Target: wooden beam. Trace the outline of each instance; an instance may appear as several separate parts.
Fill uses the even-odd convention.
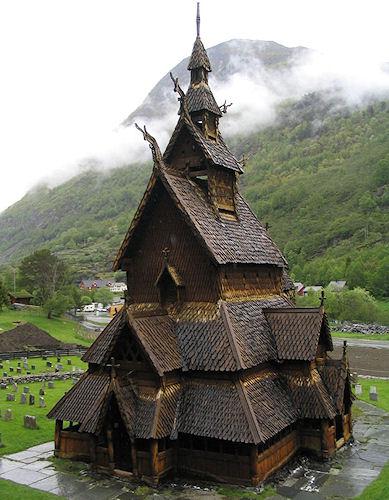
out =
[[[114,449],[112,435],[112,428],[108,426],[107,431],[107,445],[109,461],[109,466],[112,471],[115,468],[114,457]]]
[[[158,440],[156,439],[150,439],[150,460],[151,472],[152,480],[155,485],[158,483]]]
[[[59,452],[60,448],[61,430],[62,432],[63,426],[63,421],[61,420],[56,420],[55,425],[55,434],[54,438],[55,442],[55,452]]]

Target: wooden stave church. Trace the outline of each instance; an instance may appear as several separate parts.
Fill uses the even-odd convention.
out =
[[[164,154],[144,127],[142,131],[152,150],[154,166],[147,188],[114,263],[114,269],[126,270],[128,286],[125,306],[102,332],[83,357],[89,364],[88,370],[50,412],[49,417],[55,419],[55,456],[63,458],[88,461],[98,470],[123,477],[136,477],[156,485],[164,476],[197,476],[222,482],[257,485],[300,451],[310,452],[325,460],[352,438],[350,371],[345,347],[341,360],[332,360],[327,353],[334,350],[324,307],[305,309],[293,305],[293,284],[288,276],[286,260],[240,194],[237,181],[243,170],[226,145],[219,131],[218,122],[226,108],[217,105],[208,83],[211,66],[200,36],[197,14],[197,35],[188,67],[192,79],[186,95],[172,76],[180,103],[179,120]]]

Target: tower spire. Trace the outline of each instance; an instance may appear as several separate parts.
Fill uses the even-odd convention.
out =
[[[197,2],[197,10],[196,23],[197,33],[197,37],[200,37],[200,2]]]

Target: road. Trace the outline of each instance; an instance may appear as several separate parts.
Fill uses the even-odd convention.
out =
[[[333,338],[333,342],[334,346],[343,346],[343,340],[347,340],[347,345],[351,347],[373,348],[378,349],[389,349],[389,341],[370,340],[358,339],[354,339],[346,337],[342,338]]]

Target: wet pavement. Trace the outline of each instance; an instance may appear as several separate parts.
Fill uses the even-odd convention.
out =
[[[296,500],[316,500],[350,498],[359,495],[364,488],[378,476],[382,467],[389,458],[389,414],[369,404],[359,401],[355,404],[363,411],[363,415],[359,417],[354,426],[355,443],[339,450],[334,459],[326,463],[318,462],[302,457],[297,458],[278,473],[273,480],[277,493],[271,500],[291,499]],[[193,483],[165,484],[159,489],[153,489],[135,482],[127,482],[116,479],[91,475],[86,465],[73,462],[69,469],[69,461],[52,461],[53,453],[53,443],[45,443],[11,455],[7,455],[0,459],[0,478],[6,479],[44,491],[63,496],[70,500],[86,500],[90,499],[101,500],[123,500],[147,498],[160,499],[176,498],[181,500],[200,498],[214,500],[226,498],[215,490],[217,486],[203,483],[199,486]],[[252,488],[240,489],[242,495],[251,492],[254,498],[256,490]],[[68,469],[62,470],[66,462]],[[240,497],[237,490],[235,496]]]

